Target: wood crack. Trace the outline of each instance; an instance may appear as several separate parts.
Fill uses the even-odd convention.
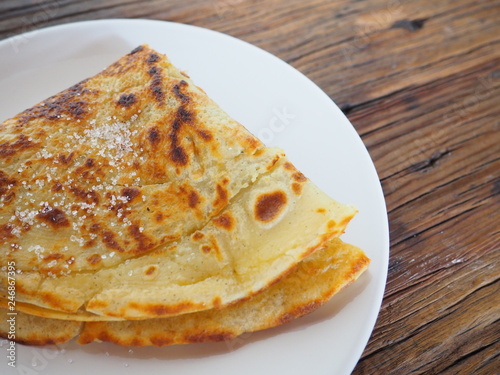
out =
[[[419,30],[423,28],[425,23],[429,18],[421,18],[417,19],[412,19],[414,20],[407,19],[403,19],[395,22],[389,29],[403,28],[411,32],[414,32]]]
[[[443,150],[438,150],[433,153],[429,158],[423,161],[414,164],[409,166],[407,169],[411,172],[415,172],[430,169],[428,168],[433,168],[438,162],[439,161],[445,157],[450,154],[450,152],[447,148]]]

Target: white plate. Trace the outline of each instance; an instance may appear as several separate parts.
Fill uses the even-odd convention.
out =
[[[389,250],[387,214],[383,194],[375,168],[363,143],[350,123],[328,96],[303,75],[279,59],[247,43],[213,31],[181,24],[147,20],[103,20],[69,24],[33,31],[0,42],[0,121],[77,82],[98,72],[116,59],[140,44],[147,43],[153,48],[168,55],[175,65],[186,71],[224,109],[268,144],[282,146],[292,160],[302,171],[335,199],[356,205],[359,211],[342,238],[364,249],[372,261],[369,270],[358,280],[317,311],[292,323],[266,331],[248,334],[227,343],[203,344],[157,348],[124,348],[109,344],[94,344],[82,346],[72,343],[45,349],[17,345],[17,369],[7,366],[6,342],[0,352],[1,374],[111,374],[163,373],[168,374],[310,374],[339,375],[351,373],[369,339],[379,311],[386,280]]]

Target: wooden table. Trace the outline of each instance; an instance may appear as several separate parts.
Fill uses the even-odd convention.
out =
[[[223,32],[257,45],[286,61],[309,77],[331,97],[349,118],[366,145],[375,163],[385,193],[390,223],[391,250],[389,272],[384,300],[376,327],[353,374],[498,374],[500,370],[499,210],[500,177],[500,1],[437,0],[384,0],[356,1],[352,0],[270,1],[232,0],[205,1],[73,0],[1,0],[0,5],[0,39],[43,27],[82,20],[123,17],[160,19],[196,25]]]

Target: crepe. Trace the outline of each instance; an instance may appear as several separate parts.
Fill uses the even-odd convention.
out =
[[[140,46],[97,75],[81,82],[0,124],[0,267],[12,262],[16,265],[16,297],[20,309],[44,311],[45,317],[60,317],[66,314],[73,320],[137,320],[173,316],[224,307],[262,292],[288,273],[302,260],[324,246],[327,241],[340,235],[356,212],[354,207],[338,203],[324,193],[293,166],[280,149],[266,147],[241,125],[231,118],[184,74],[174,67],[166,57],[145,46]],[[5,272],[0,277],[0,296],[6,297],[8,281]]]
[[[246,332],[252,332],[280,325],[316,310],[344,287],[358,278],[367,268],[369,260],[361,249],[342,242],[339,238],[329,241],[327,247],[316,252],[304,260],[287,276],[258,295],[222,309],[214,309],[171,317],[134,321],[106,322],[78,322],[37,317],[18,312],[19,318],[29,333],[21,332],[20,341],[35,344],[44,343],[48,340],[57,340],[59,344],[79,335],[78,343],[85,344],[95,341],[105,341],[127,346],[142,346],[153,345],[158,346],[230,340]],[[8,328],[5,318],[0,323],[0,335],[5,335]],[[6,311],[0,309],[2,314]]]

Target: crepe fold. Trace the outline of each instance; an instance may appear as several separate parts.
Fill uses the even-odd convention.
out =
[[[234,337],[240,330],[251,331],[275,325],[312,308],[359,275],[369,262],[362,252],[337,241],[356,212],[354,207],[336,202],[296,169],[280,149],[267,147],[240,124],[231,118],[165,56],[143,44],[101,72],[38,104],[0,125],[0,267],[6,270],[15,266],[15,277],[7,272],[0,273],[0,300],[4,308],[9,308],[9,284],[15,279],[15,306],[22,327],[18,340],[30,343],[61,342],[80,334],[80,343],[107,339],[120,344],[157,345],[202,341],[205,330],[213,339]],[[310,293],[298,300],[300,285],[290,280],[307,263],[327,274],[341,264],[348,264],[335,280],[318,278],[317,283],[305,283]],[[249,320],[249,325],[235,323],[245,315]],[[250,313],[249,303],[264,313]],[[157,338],[153,327],[164,327]],[[198,329],[194,319],[206,321]],[[314,258],[319,250],[323,254],[324,260]],[[40,327],[48,328],[45,337]],[[273,297],[278,307],[273,308]]]
[[[232,339],[244,333],[258,331],[283,324],[316,310],[347,285],[357,279],[368,266],[369,260],[361,249],[343,242],[338,238],[328,242],[327,247],[319,250],[304,260],[285,277],[258,295],[233,304],[223,309],[214,309],[164,318],[130,321],[105,321],[83,322],[46,318],[19,312],[18,317],[21,329],[18,338],[21,342],[37,345],[61,343],[78,336],[78,343],[86,344],[96,341],[110,342],[126,346],[163,346],[167,345],[222,341]],[[0,332],[4,334],[9,330],[5,319],[0,322]],[[0,307],[0,313],[5,314],[7,310]]]

